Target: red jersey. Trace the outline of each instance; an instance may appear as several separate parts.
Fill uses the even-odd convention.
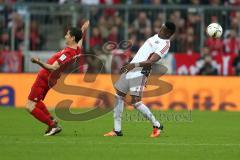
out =
[[[62,71],[66,68],[69,63],[73,58],[75,56],[80,54],[81,53],[81,49],[79,47],[76,49],[71,48],[69,47],[64,48],[66,49],[61,50],[52,56],[47,62],[49,64],[53,64],[56,60],[59,63],[60,67],[57,71],[54,71],[54,75],[51,75],[51,81],[53,80],[55,81],[60,78],[61,74]],[[45,80],[49,80],[51,72],[45,69],[41,69],[38,74],[38,76]]]
[[[61,75],[61,72],[65,70],[71,63],[72,65],[73,60],[75,60],[74,56],[79,55],[81,52],[80,48],[75,49],[68,47],[62,50],[61,50],[51,57],[47,62],[48,64],[52,64],[56,61],[59,63],[60,67],[59,69],[53,72],[43,69],[40,70],[36,79],[31,89],[31,91],[28,97],[28,99],[36,102],[43,100],[45,100],[44,99],[50,88],[54,86]]]

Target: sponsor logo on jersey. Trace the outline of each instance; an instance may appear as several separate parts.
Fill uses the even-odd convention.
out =
[[[64,55],[60,55],[62,56],[59,58],[62,62],[63,61],[67,58],[66,55],[62,54]]]

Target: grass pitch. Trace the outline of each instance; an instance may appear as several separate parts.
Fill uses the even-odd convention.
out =
[[[151,160],[151,159],[174,160],[196,159],[225,160],[240,159],[240,112],[206,112],[194,111],[191,116],[191,120],[164,119],[165,132],[160,137],[155,139],[149,138],[152,127],[149,122],[142,121],[133,116],[133,118],[129,118],[129,115],[136,115],[136,111],[127,111],[123,121],[123,137],[103,137],[103,134],[111,130],[113,126],[112,114],[110,113],[102,117],[86,122],[71,122],[59,121],[63,128],[63,132],[58,135],[51,137],[43,137],[46,126],[33,119],[26,111],[22,109],[4,108],[0,107],[0,160],[30,160],[28,159],[40,160],[102,160]],[[187,112],[177,112],[170,111],[166,112],[161,112],[167,114],[186,114]],[[155,112],[157,114],[160,112]]]

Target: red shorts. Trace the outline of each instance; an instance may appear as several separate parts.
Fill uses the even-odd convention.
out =
[[[48,80],[47,79],[42,77],[38,75],[31,89],[30,94],[29,93],[28,99],[34,101],[34,102],[38,102],[42,100],[44,100],[44,99],[50,88],[48,84]]]

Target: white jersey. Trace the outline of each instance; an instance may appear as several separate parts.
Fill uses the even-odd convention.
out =
[[[138,51],[130,63],[137,63],[148,60],[153,53],[155,53],[159,55],[162,59],[168,52],[170,47],[170,40],[168,39],[163,39],[159,38],[158,34],[156,34],[145,41],[145,42]],[[127,77],[129,77],[133,78],[137,76],[141,76],[141,70],[139,69],[135,69],[131,71],[130,70],[127,74]]]
[[[138,51],[133,59],[130,63],[137,63],[148,60],[149,57],[150,59],[151,54],[154,53],[158,54],[161,58],[165,56],[163,55],[166,55],[170,47],[170,40],[168,39],[163,39],[159,38],[158,34],[156,34],[145,41],[145,42]]]

